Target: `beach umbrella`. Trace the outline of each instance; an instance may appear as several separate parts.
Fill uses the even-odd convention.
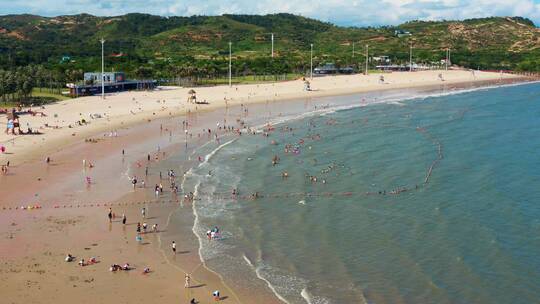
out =
[[[197,101],[196,100],[196,91],[194,89],[190,89],[188,92],[188,93],[190,96],[188,98],[189,102]]]

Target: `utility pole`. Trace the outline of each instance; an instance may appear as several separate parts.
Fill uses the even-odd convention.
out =
[[[451,67],[451,50],[449,47],[448,52],[448,61]]]
[[[410,45],[410,72],[412,72],[412,45]]]
[[[105,41],[103,38],[100,40],[102,47],[101,51],[102,63],[101,75],[102,93],[102,99],[105,99],[104,92],[104,45]]]
[[[447,48],[446,50],[446,54],[445,67],[446,72],[448,69],[449,51],[449,48]]]
[[[232,42],[229,42],[229,87],[233,86],[232,85],[232,52]]]
[[[355,48],[355,44],[353,41],[352,46],[352,56],[354,59]]]
[[[369,45],[366,45],[366,60],[365,75],[368,75],[368,57],[369,49]]]
[[[271,33],[271,57],[274,58],[274,33]]]
[[[310,78],[313,79],[313,43],[311,43],[310,46],[311,47],[310,52]]]

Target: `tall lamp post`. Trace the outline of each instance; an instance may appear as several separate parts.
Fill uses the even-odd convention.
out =
[[[410,45],[410,58],[409,63],[410,67],[410,71],[412,71],[412,45]]]
[[[448,62],[450,65],[451,67],[451,50],[452,49],[448,48]]]
[[[229,87],[233,86],[232,85],[232,54],[232,42],[229,42]]]
[[[355,48],[355,44],[356,43],[352,42],[352,56],[354,59]]]
[[[104,92],[104,45],[105,41],[103,38],[99,41],[101,42],[102,49],[101,47],[102,67],[101,76],[102,94],[102,99],[105,99]]]
[[[445,66],[445,70],[448,70],[448,63],[449,57],[448,59],[449,55],[448,57],[449,53],[449,49],[447,47],[446,51],[446,55]]]
[[[274,33],[271,33],[271,57],[274,58]]]
[[[368,75],[368,59],[369,45],[366,45],[366,58],[365,71],[365,75]]]
[[[310,46],[310,78],[313,79],[313,43],[311,43]]]

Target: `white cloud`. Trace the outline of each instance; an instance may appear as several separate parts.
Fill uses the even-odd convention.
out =
[[[217,15],[226,13],[247,14],[263,14],[285,12],[319,19],[342,25],[373,25],[396,24],[413,19],[429,20],[474,18],[492,16],[525,16],[540,24],[540,0],[360,0],[319,0],[305,1],[283,0],[202,0],[195,1],[179,0],[36,0],[32,1],[24,0],[0,0],[0,14],[29,13],[50,16],[66,14],[88,13],[96,15],[118,15],[133,12],[139,12],[162,15],[178,15],[182,16],[199,15]]]

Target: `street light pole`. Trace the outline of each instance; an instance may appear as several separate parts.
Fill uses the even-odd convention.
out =
[[[310,52],[310,78],[313,79],[313,43],[311,43],[310,46],[311,47]]]
[[[412,45],[410,45],[410,73],[412,70]]]
[[[448,61],[450,64],[451,67],[451,50],[449,47],[448,52]]]
[[[232,42],[229,42],[229,87],[233,86],[232,85],[232,79],[231,81],[232,75],[232,54],[231,56],[232,52]]]
[[[101,51],[102,63],[101,75],[102,93],[102,99],[105,99],[104,92],[104,45],[105,41],[103,38],[100,40],[102,47]]]
[[[448,63],[449,57],[448,59],[449,55],[448,57],[449,53],[449,49],[447,47],[446,52],[445,68],[446,72],[448,69]]]
[[[352,46],[352,56],[354,59],[355,48],[355,44],[353,41]]]
[[[366,45],[366,62],[365,71],[365,75],[368,75],[368,59],[369,45]]]
[[[271,56],[273,59],[274,55],[274,33],[271,33]]]

